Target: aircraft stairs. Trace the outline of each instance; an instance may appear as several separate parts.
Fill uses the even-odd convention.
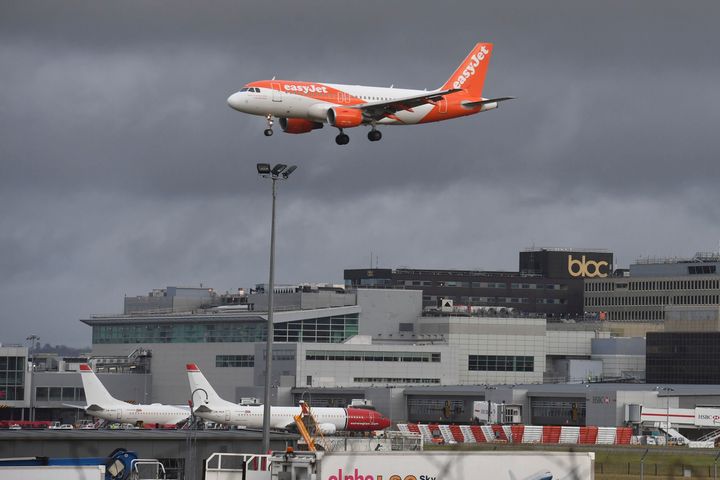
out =
[[[660,427],[660,430],[665,432],[670,438],[674,439],[677,444],[686,445],[691,441],[684,436],[677,430],[671,427],[669,428],[664,427]]]
[[[712,441],[714,442],[720,438],[720,429],[716,429],[716,430],[710,432],[698,438],[697,440],[701,442]]]

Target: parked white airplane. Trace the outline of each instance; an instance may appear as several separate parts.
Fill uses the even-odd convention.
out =
[[[243,426],[251,428],[263,428],[264,406],[251,406],[239,405],[222,399],[216,392],[199,369],[196,364],[186,364],[191,392],[201,392],[194,396],[197,405],[194,409],[194,413],[201,418],[218,423]],[[320,431],[325,434],[331,434],[337,431],[366,431],[381,430],[390,426],[391,422],[381,414],[373,410],[359,408],[344,408],[314,407],[312,412]],[[270,427],[274,429],[293,429],[295,425],[294,417],[301,414],[302,408],[298,406],[294,407],[279,407],[271,407],[271,416]]]
[[[128,423],[159,424],[163,425],[176,424],[188,419],[190,415],[189,407],[163,405],[161,404],[137,405],[118,400],[111,395],[97,377],[88,364],[80,364],[80,371],[86,398],[87,406],[81,407],[90,415],[113,422]]]

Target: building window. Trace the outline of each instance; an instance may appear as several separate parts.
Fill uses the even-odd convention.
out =
[[[698,266],[689,266],[688,268],[689,274],[716,274],[716,265],[700,265]]]
[[[4,356],[0,358],[0,402],[7,400],[10,401],[20,401],[24,400],[24,393],[25,357]]]
[[[468,355],[468,371],[493,371],[516,372],[534,372],[534,356],[504,356],[482,355]]]
[[[335,361],[352,361],[375,362],[425,362],[440,363],[442,354],[429,352],[396,352],[370,351],[332,350],[308,350],[306,353],[306,360]]]
[[[254,367],[254,355],[216,355],[216,367],[220,368],[231,367]]]
[[[390,384],[440,384],[440,378],[402,378],[380,377],[357,377],[353,378],[353,383]]]

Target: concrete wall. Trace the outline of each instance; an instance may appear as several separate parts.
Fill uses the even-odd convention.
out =
[[[399,332],[399,323],[410,323],[415,324],[418,318],[422,313],[422,290],[357,289],[357,303],[361,308],[361,319],[359,323],[359,334],[376,336],[380,334],[384,336]]]
[[[220,396],[234,402],[235,388],[239,386],[253,386],[254,367],[216,367],[216,355],[255,355],[255,343],[189,343],[177,344],[169,343],[167,344],[147,344],[142,346],[152,352],[152,402],[171,404],[187,404],[190,394],[190,390],[185,365],[189,363],[196,363]],[[93,348],[93,356],[101,356],[128,355],[138,346],[130,344],[95,344]]]
[[[388,388],[379,387],[375,388],[370,388],[366,390],[365,398],[371,401],[376,410],[380,412],[387,417],[393,419],[397,422],[407,419],[407,406],[405,400],[404,389],[400,388]]]
[[[701,332],[705,331],[712,332],[716,332],[720,331],[720,307],[716,306],[668,306],[666,309],[665,332]]]
[[[298,352],[297,387],[304,387],[308,386],[317,387],[351,387],[379,385],[388,386],[398,386],[402,384],[384,383],[380,381],[364,382],[355,382],[354,378],[389,378],[393,379],[414,378],[430,378],[439,379],[442,384],[454,384],[456,378],[454,370],[454,357],[447,345],[409,345],[405,348],[393,345],[372,344],[368,345],[348,344],[304,344],[298,344]],[[378,352],[395,352],[399,351],[441,353],[441,362],[410,362],[311,360],[305,360],[307,350],[338,351]],[[307,376],[312,377],[312,385],[307,384]]]
[[[447,384],[457,384],[461,385],[538,383],[542,381],[546,358],[545,345],[545,319],[533,318],[467,317],[444,317],[434,318],[428,317],[422,319],[421,331],[440,321],[448,323],[449,333],[446,337],[452,354],[455,358],[454,371],[447,371]],[[534,368],[532,372],[469,371],[469,355],[526,356],[534,357]],[[457,374],[457,381],[453,382],[451,373]]]
[[[609,338],[609,332],[600,330],[572,330],[568,326],[566,330],[555,327],[552,329],[548,328],[546,336],[547,346],[547,355],[560,355],[564,356],[568,355],[581,356],[590,356],[591,352],[591,340],[595,338]]]

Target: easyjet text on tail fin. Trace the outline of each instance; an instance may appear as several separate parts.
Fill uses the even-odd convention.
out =
[[[449,89],[453,88],[466,90],[471,97],[481,97],[488,66],[493,48],[493,44],[489,43],[478,43],[472,50],[448,80],[440,89]]]
[[[80,364],[80,372],[86,399],[88,405],[92,405],[103,406],[124,404],[125,403],[115,398],[109,393],[88,364]]]

